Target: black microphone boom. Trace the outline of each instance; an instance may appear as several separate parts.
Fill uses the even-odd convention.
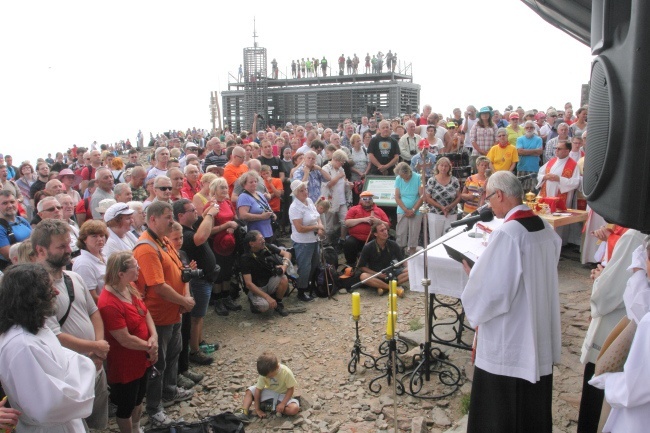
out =
[[[473,226],[477,222],[481,221],[482,222],[488,222],[494,219],[494,215],[491,209],[487,208],[481,210],[477,216],[471,217],[456,221],[451,223],[451,229],[459,226],[466,225]]]

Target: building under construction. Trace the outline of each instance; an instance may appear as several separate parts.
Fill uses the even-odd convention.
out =
[[[303,124],[308,121],[322,123],[327,127],[334,128],[347,117],[357,122],[364,116],[370,116],[376,111],[381,111],[385,118],[394,118],[406,113],[419,112],[420,85],[413,83],[410,64],[398,66],[398,72],[389,72],[366,74],[338,75],[331,73],[336,64],[328,71],[327,76],[292,78],[267,73],[267,50],[256,45],[251,48],[244,48],[243,67],[240,74],[229,82],[228,91],[222,92],[223,121],[234,131],[250,130],[253,120],[254,113],[258,113],[258,130],[272,124],[281,128],[288,122]]]

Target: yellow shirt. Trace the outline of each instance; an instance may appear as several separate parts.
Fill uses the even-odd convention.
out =
[[[510,144],[504,147],[502,147],[497,144],[492,147],[488,152],[487,157],[492,163],[494,167],[495,171],[509,170],[512,164],[518,162],[519,159],[516,147]]]
[[[520,125],[517,132],[513,130],[512,125],[507,125],[506,130],[508,137],[508,141],[510,145],[516,146],[517,138],[523,135],[524,135],[525,131],[524,127]]]
[[[279,394],[285,394],[289,388],[295,387],[297,383],[293,374],[289,368],[282,364],[281,364],[278,372],[272,379],[264,376],[259,376],[256,388],[261,390],[266,389],[277,392]]]

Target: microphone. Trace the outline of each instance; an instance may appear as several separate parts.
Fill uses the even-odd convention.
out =
[[[483,222],[488,222],[494,219],[494,215],[492,210],[488,208],[489,209],[483,209],[480,211],[478,216],[463,219],[451,223],[451,228],[453,228],[464,225],[468,225],[471,226],[480,221]]]
[[[530,174],[516,178],[520,181],[521,181],[529,179],[536,179],[538,175],[537,173],[530,173]]]

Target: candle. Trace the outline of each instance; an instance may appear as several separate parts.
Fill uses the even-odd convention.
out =
[[[356,292],[352,293],[352,315],[355,320],[357,320],[360,316],[360,294],[361,293]]]
[[[397,312],[397,299],[398,298],[397,294],[390,294],[388,300],[389,298],[389,311]]]
[[[388,312],[387,322],[386,327],[386,336],[388,339],[392,339],[394,335],[394,331],[396,327],[397,319],[397,312]]]

